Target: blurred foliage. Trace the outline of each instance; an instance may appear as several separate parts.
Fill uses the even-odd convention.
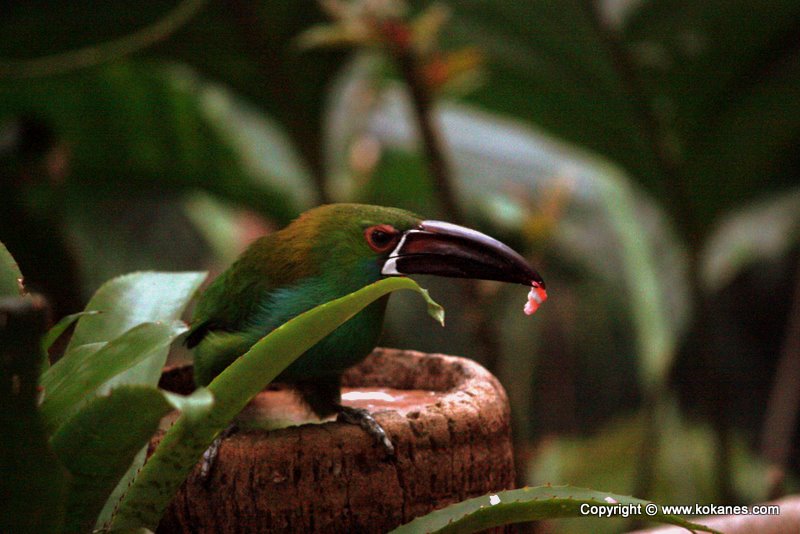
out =
[[[4,431],[0,451],[4,473],[2,530],[10,532],[87,532],[93,530],[103,509],[110,513],[127,485],[126,473],[135,473],[144,461],[144,449],[163,416],[173,410],[200,409],[210,403],[210,397],[202,391],[186,397],[166,393],[155,387],[166,359],[170,342],[188,327],[177,319],[204,277],[204,273],[139,273],[110,281],[99,289],[87,312],[68,318],[46,333],[47,309],[42,297],[31,295],[2,299],[0,392],[4,407]],[[57,337],[74,318],[78,321],[67,352],[55,365],[42,368],[44,345]],[[0,273],[5,282],[18,280],[19,271],[3,269]]]
[[[159,0],[136,4],[6,3],[0,27],[0,234],[33,286],[51,296],[58,316],[77,311],[101,280],[134,269],[222,269],[253,234],[241,222],[241,209],[259,214],[266,229],[278,227],[319,201],[363,201],[409,208],[433,218],[446,212],[420,141],[412,88],[427,92],[465,222],[522,249],[546,277],[551,298],[533,320],[522,316],[522,290],[481,283],[478,306],[449,281],[423,281],[450,312],[445,332],[420,319],[405,294],[392,298],[384,344],[462,354],[492,364],[510,394],[521,456],[546,440],[536,472],[567,477],[557,466],[576,466],[569,480],[535,480],[598,486],[628,494],[650,484],[661,501],[763,499],[767,494],[730,482],[763,466],[752,458],[792,313],[800,306],[794,288],[798,270],[800,108],[790,105],[800,92],[800,4],[787,0],[576,0],[411,2],[407,10],[397,2],[286,2],[231,0],[207,3],[183,23],[148,46],[89,67],[62,65],[57,75],[19,76],[24,61],[80,50],[108,51],[107,44],[148,28],[191,3]],[[693,490],[660,477],[665,455],[675,473],[689,468],[674,448],[685,439],[705,462]],[[664,452],[634,466],[638,473],[597,482],[624,450]],[[487,355],[474,324],[490,323],[500,353]],[[417,70],[411,79],[398,60],[398,47],[405,47]],[[608,450],[593,462],[581,462],[587,450]],[[796,437],[790,457],[800,458]]]

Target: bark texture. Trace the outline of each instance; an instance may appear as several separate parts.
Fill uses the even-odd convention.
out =
[[[344,403],[369,408],[396,445],[396,458],[385,458],[382,450],[360,428],[342,423],[309,424],[272,431],[243,430],[225,439],[213,475],[205,486],[194,471],[173,501],[159,527],[158,533],[187,532],[197,533],[328,532],[385,532],[422,514],[471,497],[514,487],[514,474],[509,408],[505,392],[494,376],[474,362],[463,358],[378,348],[366,361],[349,371],[343,382],[352,389],[381,387],[430,392],[382,402],[376,406],[354,401]],[[166,372],[161,386],[184,393],[191,389],[191,369],[183,367]]]

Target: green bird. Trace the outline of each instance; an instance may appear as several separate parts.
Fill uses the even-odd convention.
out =
[[[235,263],[211,283],[197,303],[186,345],[194,350],[195,382],[203,387],[261,338],[294,317],[318,305],[346,295],[384,277],[420,274],[505,281],[545,289],[543,280],[524,258],[502,243],[477,231],[445,222],[424,220],[418,216],[400,209],[358,204],[329,204],[307,211],[285,228],[256,240]],[[322,419],[337,414],[340,420],[360,425],[377,439],[391,455],[394,447],[383,430],[367,411],[341,405],[341,377],[344,371],[363,360],[376,346],[381,333],[388,295],[367,307],[298,358],[275,381],[292,386],[309,409]]]

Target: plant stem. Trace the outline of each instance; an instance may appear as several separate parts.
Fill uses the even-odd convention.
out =
[[[416,61],[412,53],[395,47],[392,51],[401,73],[409,89],[412,101],[412,106],[415,118],[422,140],[423,149],[431,178],[439,197],[444,218],[456,224],[464,224],[464,219],[452,182],[451,168],[446,159],[441,136],[433,119],[432,99],[428,89],[419,74]]]
[[[672,146],[668,130],[654,111],[647,97],[647,93],[641,83],[629,54],[615,31],[604,24],[598,0],[584,0],[584,7],[601,43],[605,47],[613,67],[620,81],[620,86],[631,105],[634,118],[642,136],[648,142],[653,159],[660,169],[664,182],[662,190],[689,244],[693,261],[702,244],[698,229],[693,199],[687,185],[685,177],[681,173],[679,156],[676,149]]]
[[[0,59],[0,79],[5,78],[15,79],[48,76],[70,72],[74,70],[95,66],[118,59],[150,46],[165,39],[179,29],[195,15],[206,4],[207,0],[185,0],[166,15],[154,23],[140,30],[112,41],[98,45],[32,59],[20,60]]]
[[[772,470],[768,498],[773,499],[780,497],[783,492],[783,484],[790,455],[800,407],[800,345],[800,263],[795,274],[795,286],[793,294],[793,301],[786,334],[781,351],[781,355],[775,375],[775,382],[770,394],[767,406],[765,422],[761,439],[761,453],[771,465]]]

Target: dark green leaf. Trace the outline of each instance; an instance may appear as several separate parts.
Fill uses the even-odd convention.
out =
[[[296,46],[295,39],[301,32],[318,23],[327,21],[315,0],[303,0],[292,2],[251,2],[210,3],[193,23],[154,51],[169,57],[176,57],[208,77],[220,81],[234,89],[283,125],[318,183],[322,182],[324,174],[321,134],[322,117],[329,83],[347,53],[332,50],[303,52]]]
[[[689,522],[677,516],[663,513],[657,505],[653,514],[645,513],[645,507],[654,503],[632,497],[567,486],[542,486],[501,492],[467,500],[430,513],[392,531],[392,534],[431,533],[471,533],[509,524],[545,519],[565,517],[587,517],[581,507],[596,506],[611,510],[614,506],[627,505],[640,507],[641,511],[630,515],[646,520],[672,524],[694,531],[717,532],[704,526]]]
[[[348,295],[317,307],[296,317],[268,334],[212,381],[208,388],[214,395],[215,405],[208,417],[193,418],[187,415],[181,417],[169,430],[125,496],[112,523],[112,528],[155,527],[169,502],[202,453],[248,402],[294,360],[324,337],[376,299],[393,291],[407,289],[419,292],[427,301],[429,314],[443,324],[445,312],[413,280],[406,278],[386,278]]]
[[[16,262],[4,245],[0,242],[0,296],[10,297],[19,296],[22,288],[22,275]]]
[[[126,380],[114,380],[122,373],[134,367],[141,362],[151,363],[151,358],[160,370],[168,348],[176,337],[187,330],[186,324],[178,321],[167,323],[144,323],[113,339],[96,350],[97,343],[87,343],[68,353],[42,375],[41,385],[44,389],[44,399],[40,408],[47,429],[52,433],[62,425],[92,396],[100,392],[101,387],[106,391],[114,384],[137,382],[131,377]],[[148,384],[147,380],[141,380],[139,384]]]
[[[800,89],[800,6],[792,0],[770,0],[760,3],[754,13],[752,1],[660,0],[634,3],[613,21],[605,2],[539,0],[522,4],[505,0],[489,3],[470,0],[453,4],[454,18],[447,28],[453,43],[475,45],[487,55],[487,82],[468,99],[492,110],[538,124],[557,136],[601,154],[617,163],[653,194],[668,199],[669,209],[686,231],[706,230],[715,216],[735,202],[742,202],[766,186],[774,189],[791,183],[795,176],[788,171],[800,131],[800,110],[787,104]]]
[[[792,0],[764,0],[755,7],[751,0],[698,0],[687,2],[676,0],[661,0],[654,2],[642,2],[623,25],[623,38],[650,106],[667,132],[672,132],[679,162],[685,162],[683,175],[702,218],[725,211],[733,204],[749,200],[752,195],[766,187],[774,188],[794,183],[795,177],[780,170],[791,161],[800,130],[800,110],[785,103],[793,100],[800,90],[800,5]]]
[[[60,532],[66,495],[66,479],[64,469],[48,445],[47,437],[41,417],[37,409],[39,368],[41,361],[40,339],[46,326],[46,310],[41,300],[18,298],[0,298],[0,407],[0,473],[0,532],[20,532],[53,533]]]
[[[212,404],[211,397],[206,390],[200,390],[190,397],[180,398],[149,386],[124,386],[114,389],[107,395],[94,398],[54,434],[51,440],[51,446],[72,476],[67,507],[66,532],[87,532],[93,529],[98,514],[122,475],[127,471],[135,456],[149,440],[158,427],[160,419],[175,408],[183,409],[188,403],[191,410],[207,410]]]
[[[121,9],[118,4],[104,2],[92,5],[67,2],[48,2],[48,9],[32,9],[24,4],[10,3],[4,6],[4,16],[0,22],[0,58],[7,59],[35,58],[56,54],[62,54],[69,51],[90,46],[97,46],[126,36],[164,19],[178,4],[188,4],[179,0],[156,0],[149,2],[133,4]],[[92,24],[86,25],[86,17],[91,12]],[[41,38],[48,35],[48,39]]]
[[[476,46],[487,56],[487,81],[468,99],[500,113],[530,121],[567,140],[610,157],[640,178],[656,181],[662,176],[659,163],[643,131],[644,127],[626,81],[618,70],[612,53],[587,2],[576,0],[557,1],[545,0],[522,3],[506,0],[489,3],[470,0],[454,4],[454,20],[449,27],[455,41]]]
[[[32,116],[53,130],[57,141],[69,147],[68,160],[58,172],[68,174],[57,199],[49,200],[69,215],[79,215],[88,198],[101,204],[120,198],[120,184],[125,184],[125,199],[133,193],[144,196],[156,189],[160,198],[173,197],[188,190],[203,189],[228,201],[247,206],[281,222],[287,222],[297,214],[296,197],[279,176],[269,176],[270,167],[260,162],[253,164],[252,148],[243,145],[220,108],[237,101],[225,90],[202,81],[188,68],[158,63],[125,61],[59,76],[26,80],[0,81],[0,122],[13,117]]]

